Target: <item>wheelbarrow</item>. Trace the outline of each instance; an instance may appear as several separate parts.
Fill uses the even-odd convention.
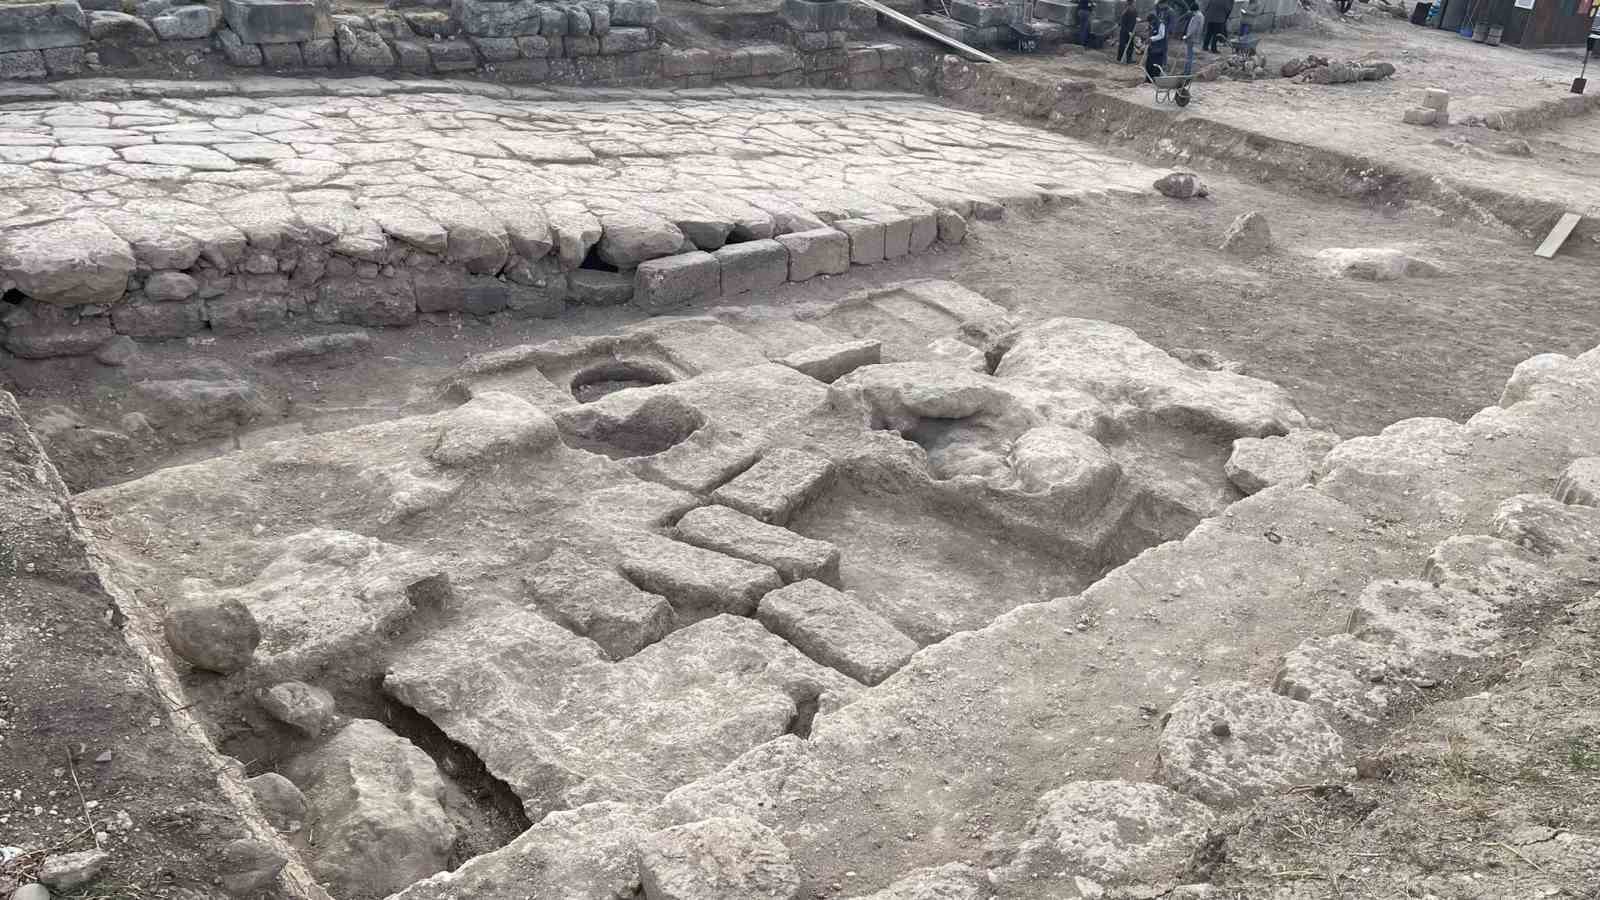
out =
[[[1181,107],[1187,106],[1190,100],[1189,84],[1195,79],[1196,75],[1168,74],[1163,67],[1157,66],[1158,75],[1152,77],[1146,69],[1145,80],[1153,87],[1156,102],[1161,103],[1170,101]]]

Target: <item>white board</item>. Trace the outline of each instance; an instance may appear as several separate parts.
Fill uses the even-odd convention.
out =
[[[1554,257],[1578,223],[1582,217],[1577,214],[1571,212],[1563,214],[1546,238],[1536,250],[1534,255],[1548,259]]]

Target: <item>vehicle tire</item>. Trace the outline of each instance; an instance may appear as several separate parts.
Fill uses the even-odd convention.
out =
[[[1188,105],[1191,99],[1189,90],[1186,86],[1179,88],[1176,92],[1174,97],[1176,104],[1180,107],[1184,107]]]

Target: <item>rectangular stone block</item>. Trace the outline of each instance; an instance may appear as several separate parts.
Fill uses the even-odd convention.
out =
[[[833,464],[826,458],[788,448],[778,448],[768,452],[753,466],[715,491],[711,499],[715,502],[739,511],[761,521],[776,525],[786,524],[792,514],[818,495],[825,489],[832,475]]]
[[[569,629],[594,641],[614,660],[628,657],[661,638],[671,629],[674,619],[672,608],[665,598],[640,590],[612,569],[571,551],[563,549],[554,552],[530,571],[524,583],[532,600],[553,619]]]
[[[459,38],[448,40],[430,42],[426,45],[434,71],[442,72],[471,70],[477,68],[477,59],[475,51],[467,41]]]
[[[981,0],[950,0],[950,15],[955,21],[978,27],[988,27],[1007,24],[1009,20],[1009,9],[1004,3],[985,2]]]
[[[638,52],[650,49],[655,46],[656,39],[654,30],[647,27],[612,27],[609,32],[600,39],[600,54],[605,55],[615,55]]]
[[[295,69],[304,67],[304,59],[299,44],[287,43],[289,44],[262,44],[261,49],[264,63],[267,67],[277,69]]]
[[[801,70],[802,63],[798,53],[788,46],[773,44],[750,46],[743,49],[749,60],[750,71],[751,76],[763,76]]]
[[[503,62],[522,57],[518,39],[510,37],[468,37],[468,42],[472,45],[483,60],[490,62]]]
[[[876,685],[903,666],[918,649],[918,645],[851,597],[817,581],[808,579],[769,593],[760,601],[757,617],[769,630],[785,639],[810,658],[868,685]]]
[[[635,288],[634,276],[624,273],[585,269],[578,269],[568,274],[568,298],[575,303],[594,306],[608,306],[624,304],[632,300]]]
[[[699,48],[682,50],[672,49],[663,51],[660,58],[662,77],[675,78],[712,74],[716,65],[716,56],[711,50]]]
[[[222,0],[223,19],[244,44],[297,43],[317,38],[317,7],[311,0]]]
[[[205,301],[205,314],[212,330],[219,334],[244,334],[270,330],[281,326],[287,315],[287,299],[284,295],[264,294],[226,296]]]
[[[611,27],[651,27],[655,24],[659,14],[658,0],[612,0],[610,15]]]
[[[884,224],[884,258],[895,259],[908,254],[914,222],[910,216],[892,216],[887,215],[877,218]]]
[[[372,326],[408,325],[416,321],[417,309],[411,281],[407,279],[381,279],[369,280],[341,278],[323,281],[310,307],[311,318],[318,323],[339,323]]]
[[[19,51],[0,53],[0,79],[8,80],[13,79],[44,78],[48,73],[43,52],[36,50]]]
[[[869,265],[881,262],[885,259],[885,228],[883,223],[865,219],[843,219],[835,222],[833,227],[846,235],[850,241],[850,259],[853,264]]]
[[[532,0],[454,0],[451,6],[453,16],[463,34],[486,37],[513,37],[540,33],[544,7]]]
[[[824,227],[777,236],[776,240],[785,247],[788,253],[788,280],[796,282],[806,281],[820,274],[835,275],[848,271],[850,260],[850,239],[848,235],[831,227]]]
[[[1448,90],[1433,88],[1427,88],[1423,93],[1422,106],[1433,110],[1448,110],[1450,96]]]
[[[789,262],[787,249],[780,241],[768,239],[726,245],[713,253],[721,269],[721,292],[723,296],[775,288],[788,281]]]
[[[828,48],[828,36],[826,32],[814,31],[807,32],[793,32],[792,39],[796,50],[802,53],[811,53],[820,51]]]
[[[118,333],[137,338],[172,338],[188,336],[197,333],[205,328],[204,304],[197,300],[185,302],[148,302],[116,305],[111,311],[112,326]]]
[[[0,53],[40,50],[88,44],[90,39],[85,13],[75,0],[69,2],[13,4],[0,3]]]
[[[570,58],[600,55],[600,39],[588,34],[570,35],[563,38],[563,56]]]
[[[415,273],[413,279],[417,310],[421,312],[464,312],[475,315],[487,315],[505,309],[513,284],[487,276],[473,276],[460,271],[440,267]]]
[[[846,50],[846,67],[849,72],[858,73],[877,71],[881,65],[881,61],[878,51],[871,47],[858,47]]]
[[[318,38],[301,43],[301,49],[305,66],[319,68],[331,67],[338,64],[338,49],[336,41],[331,38]]]
[[[56,76],[75,75],[82,71],[84,64],[84,58],[85,50],[81,47],[63,47],[47,49],[41,52],[46,67],[51,75]]]
[[[1035,0],[1034,13],[1037,18],[1066,26],[1071,24],[1075,11],[1075,0]]]
[[[1437,114],[1436,110],[1425,107],[1416,107],[1405,110],[1403,114],[1403,122],[1407,124],[1422,125],[1433,125]]]
[[[909,253],[916,254],[925,251],[938,239],[938,221],[936,212],[931,211],[912,216],[912,229],[909,245]]]
[[[715,299],[720,296],[720,264],[712,254],[700,250],[642,262],[635,272],[634,303],[652,311],[668,309],[696,301]]]
[[[626,549],[621,566],[623,574],[639,589],[666,597],[679,612],[687,615],[729,613],[745,617],[754,612],[761,597],[784,583],[773,568],[664,538],[648,536]]]
[[[524,58],[533,59],[545,59],[552,55],[552,45],[549,38],[542,36],[523,36],[516,39],[519,51]]]
[[[878,364],[881,360],[881,342],[873,338],[853,341],[820,345],[803,349],[774,360],[820,381],[830,383],[862,366]]]
[[[784,23],[792,30],[798,32],[812,32],[849,29],[850,2],[844,0],[785,0],[781,12]]]
[[[745,514],[724,506],[705,506],[692,510],[681,518],[674,531],[680,541],[775,569],[786,582],[814,579],[829,583],[838,583],[839,550],[832,544],[803,537],[782,527],[763,523]]]

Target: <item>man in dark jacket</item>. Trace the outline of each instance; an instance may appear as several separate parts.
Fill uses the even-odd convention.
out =
[[[1125,0],[1119,19],[1119,40],[1117,62],[1126,64],[1134,62],[1134,42],[1138,19],[1135,0]]]
[[[1204,49],[1212,53],[1219,53],[1218,44],[1226,35],[1226,23],[1232,12],[1234,0],[1205,0],[1204,12],[1205,22]]]
[[[1152,78],[1161,75],[1167,63],[1168,44],[1172,22],[1170,10],[1165,0],[1159,0],[1155,10],[1148,16],[1151,28],[1150,42],[1146,52],[1146,71]]]

